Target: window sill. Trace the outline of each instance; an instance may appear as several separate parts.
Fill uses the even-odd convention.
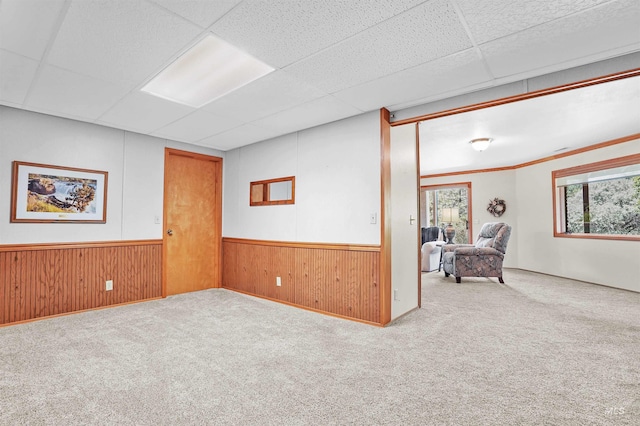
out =
[[[556,232],[553,236],[559,238],[582,239],[591,239],[604,240],[627,241],[640,241],[640,235],[622,235],[598,234],[576,233],[560,233]]]

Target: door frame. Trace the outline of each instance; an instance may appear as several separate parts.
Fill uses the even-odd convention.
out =
[[[391,121],[394,116],[385,108],[380,109],[381,172],[381,232],[380,297],[380,324],[384,325],[390,322],[391,291],[392,287],[391,278],[391,250],[390,245],[391,235],[389,209],[390,189],[390,160],[389,156],[390,144],[390,128],[411,123],[417,123],[467,112],[558,93],[566,91],[640,75],[640,68],[635,68],[630,70],[620,71],[603,76],[598,76],[575,82],[546,88],[531,92],[527,92],[496,99],[490,96],[488,100],[477,103],[467,104],[449,109]],[[484,170],[474,170],[434,175],[422,175],[418,169],[418,179],[430,177],[451,176],[459,174],[465,174],[492,171],[492,169]],[[573,153],[569,152],[560,154],[533,162],[536,163],[564,157]],[[421,301],[421,272],[418,293]],[[472,230],[472,219],[470,215],[470,236],[473,237]],[[420,155],[420,148],[418,142],[418,160]],[[516,165],[511,168],[523,167],[523,165]],[[417,269],[421,269],[418,261]],[[471,213],[471,203],[468,209]],[[571,72],[576,70],[572,67]],[[526,82],[527,78],[521,81]],[[467,93],[462,96],[470,95]]]
[[[215,229],[217,237],[218,257],[218,268],[217,281],[213,287],[218,288],[222,288],[222,189],[223,167],[223,158],[215,156],[203,154],[171,148],[165,147],[163,189],[163,222],[162,231],[163,235],[162,256],[162,297],[167,298],[167,264],[168,260],[167,251],[168,251],[167,244],[167,208],[168,208],[166,195],[167,183],[167,174],[166,172],[169,159],[171,155],[180,156],[217,163],[215,181],[215,220],[213,225]]]

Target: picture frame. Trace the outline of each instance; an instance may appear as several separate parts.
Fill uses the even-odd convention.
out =
[[[108,172],[70,167],[24,162],[13,160],[10,223],[106,223]]]

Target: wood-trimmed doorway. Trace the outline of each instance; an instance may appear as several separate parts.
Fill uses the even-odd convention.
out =
[[[173,149],[165,147],[164,180],[163,265],[163,297],[175,294],[221,287],[222,203],[222,158]]]

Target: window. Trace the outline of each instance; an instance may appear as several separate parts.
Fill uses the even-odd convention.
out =
[[[554,235],[558,237],[566,237],[620,239],[640,240],[640,154],[628,156],[566,169],[553,171],[552,176],[555,194],[554,199]]]
[[[250,206],[280,205],[287,204],[295,204],[295,177],[291,176],[282,178],[250,182]]]
[[[454,227],[455,231],[453,242],[457,244],[466,244],[471,242],[470,226],[471,216],[470,212],[471,202],[471,182],[466,182],[462,183],[450,184],[432,186],[421,186],[420,207],[421,227],[437,226],[443,228],[450,224]]]

